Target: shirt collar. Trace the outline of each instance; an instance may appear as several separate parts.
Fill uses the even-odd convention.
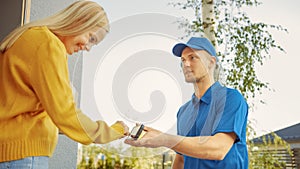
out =
[[[216,82],[211,86],[208,89],[200,99],[197,98],[195,94],[195,92],[192,96],[192,100],[193,104],[197,103],[201,101],[207,104],[209,104],[211,101],[211,97],[212,99],[211,94],[212,92],[210,91],[214,90],[218,90],[222,87],[220,83],[218,81]]]
[[[200,99],[197,98],[194,92],[192,96],[192,101],[193,105],[194,105],[200,102]]]

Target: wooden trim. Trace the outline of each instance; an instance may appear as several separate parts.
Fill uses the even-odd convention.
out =
[[[31,4],[31,0],[23,0],[22,3],[22,12],[21,25],[23,25],[29,22],[30,20],[30,14]]]

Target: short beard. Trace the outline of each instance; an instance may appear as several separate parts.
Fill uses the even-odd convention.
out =
[[[196,79],[198,78],[186,78],[185,76],[185,81],[188,83],[196,83],[200,81],[201,79],[200,78]]]
[[[207,77],[205,76],[209,75],[207,74],[201,77],[195,78],[197,77],[190,78],[186,78],[185,76],[185,81],[188,83],[197,83],[201,81]]]

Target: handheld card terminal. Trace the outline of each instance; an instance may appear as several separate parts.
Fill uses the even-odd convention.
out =
[[[141,134],[144,129],[144,125],[142,124],[138,125],[136,125],[132,130],[130,134],[131,137],[135,140],[137,140],[140,136]]]

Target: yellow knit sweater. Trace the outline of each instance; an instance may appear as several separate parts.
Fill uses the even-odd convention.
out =
[[[58,128],[65,134],[74,140],[84,144],[95,143],[107,143],[123,136],[117,132],[103,121],[92,121],[78,109],[76,107],[70,86],[68,71],[66,50],[62,42],[46,27],[34,27],[24,32],[19,39],[15,42],[13,46],[0,55],[0,162],[14,160],[30,156],[51,156],[56,146],[58,134]]]

